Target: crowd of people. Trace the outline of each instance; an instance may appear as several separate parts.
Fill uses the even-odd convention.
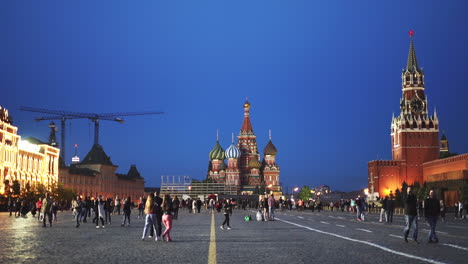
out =
[[[52,226],[53,221],[57,221],[57,211],[71,209],[73,213],[76,229],[83,223],[87,223],[87,219],[93,217],[92,222],[99,228],[104,228],[112,223],[112,215],[119,217],[122,212],[121,227],[130,227],[132,208],[138,209],[138,219],[145,219],[142,240],[148,235],[156,240],[172,241],[170,234],[172,227],[173,220],[177,220],[179,209],[185,209],[192,214],[199,214],[202,208],[212,213],[216,212],[224,214],[224,220],[220,228],[231,230],[230,220],[233,208],[244,209],[257,209],[256,221],[275,221],[275,209],[283,210],[299,210],[323,211],[323,203],[320,198],[307,200],[275,198],[273,194],[262,196],[257,200],[244,198],[232,199],[213,197],[206,199],[195,198],[179,199],[176,195],[173,199],[167,193],[162,199],[157,192],[149,194],[146,198],[141,196],[136,205],[129,196],[122,201],[117,195],[114,199],[109,197],[105,198],[100,195],[95,199],[78,196],[69,203],[62,201],[55,200],[47,193],[44,198],[39,198],[36,202],[25,199],[9,199],[8,208],[11,216],[24,217],[29,213],[42,223],[42,227]],[[418,220],[425,217],[430,227],[430,231],[428,239],[428,243],[438,243],[438,238],[435,231],[439,216],[444,222],[447,209],[443,200],[435,199],[434,190],[430,190],[429,195],[425,200],[419,200],[412,192],[412,188],[408,187],[403,201],[405,222],[404,239],[406,243],[411,229],[413,230],[412,237],[418,244]],[[338,210],[355,213],[357,221],[364,221],[369,208],[379,208],[379,222],[392,223],[395,209],[395,197],[387,196],[383,199],[373,202],[369,205],[365,197],[358,196],[354,199],[342,199],[335,202],[331,202],[326,205],[330,211]],[[467,207],[460,199],[454,205],[455,218],[466,219]],[[162,225],[166,227],[162,233]]]

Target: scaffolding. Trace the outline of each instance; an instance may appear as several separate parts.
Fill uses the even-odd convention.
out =
[[[215,194],[236,195],[238,192],[238,187],[233,185],[225,185],[224,183],[202,182],[192,182],[190,176],[170,176],[166,175],[161,177],[161,194],[165,194],[176,195],[180,197],[186,195],[192,197],[206,196],[210,194]]]

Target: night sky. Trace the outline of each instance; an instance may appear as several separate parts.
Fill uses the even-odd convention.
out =
[[[401,94],[401,71],[406,65],[409,46],[408,30],[413,29],[416,52],[419,64],[425,70],[426,90],[430,109],[437,108],[441,129],[446,131],[452,152],[468,153],[468,109],[465,104],[468,97],[468,28],[467,1],[346,1],[270,0],[86,1],[0,1],[0,105],[8,108],[23,138],[32,136],[46,141],[49,133],[48,121],[35,122],[34,118],[43,115],[19,111],[21,105],[60,110],[97,113],[145,111],[165,111],[165,115],[127,117],[124,124],[107,121],[101,121],[100,142],[120,173],[126,173],[131,164],[136,164],[148,186],[160,186],[160,175],[187,175],[200,180],[205,178],[208,165],[208,153],[215,145],[217,128],[224,150],[230,145],[232,132],[238,135],[243,119],[243,104],[247,96],[251,104],[251,120],[261,153],[268,140],[268,129],[272,130],[273,142],[278,150],[277,161],[281,170],[280,181],[285,187],[327,184],[334,190],[350,191],[367,187],[367,161],[391,158],[390,125],[392,113],[398,114]],[[67,120],[67,163],[71,160],[74,143],[79,145],[78,154],[82,159],[92,147],[94,124],[88,120]]]

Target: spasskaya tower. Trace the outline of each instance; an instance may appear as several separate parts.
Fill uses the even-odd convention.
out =
[[[392,152],[392,160],[399,160],[406,161],[406,169],[401,172],[400,180],[405,181],[410,184],[416,181],[422,184],[423,178],[422,163],[440,158],[439,157],[439,142],[438,138],[439,132],[439,124],[436,112],[430,117],[429,110],[428,99],[425,93],[424,74],[423,70],[419,68],[413,41],[414,32],[410,30],[410,45],[406,69],[402,71],[402,97],[400,100],[400,113],[397,117],[392,117],[391,128]]]

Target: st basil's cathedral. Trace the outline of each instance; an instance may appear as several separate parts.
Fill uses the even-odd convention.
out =
[[[257,194],[272,193],[278,198],[281,194],[281,188],[279,182],[280,169],[276,161],[277,150],[271,139],[271,134],[268,142],[263,152],[263,161],[258,151],[256,139],[250,119],[250,104],[247,100],[244,104],[244,117],[237,144],[234,143],[234,134],[232,137],[232,143],[225,151],[221,146],[218,138],[214,147],[209,154],[209,165],[207,175],[207,179],[214,182],[236,187],[238,193],[247,195],[252,194]],[[224,162],[227,158],[227,164]]]

